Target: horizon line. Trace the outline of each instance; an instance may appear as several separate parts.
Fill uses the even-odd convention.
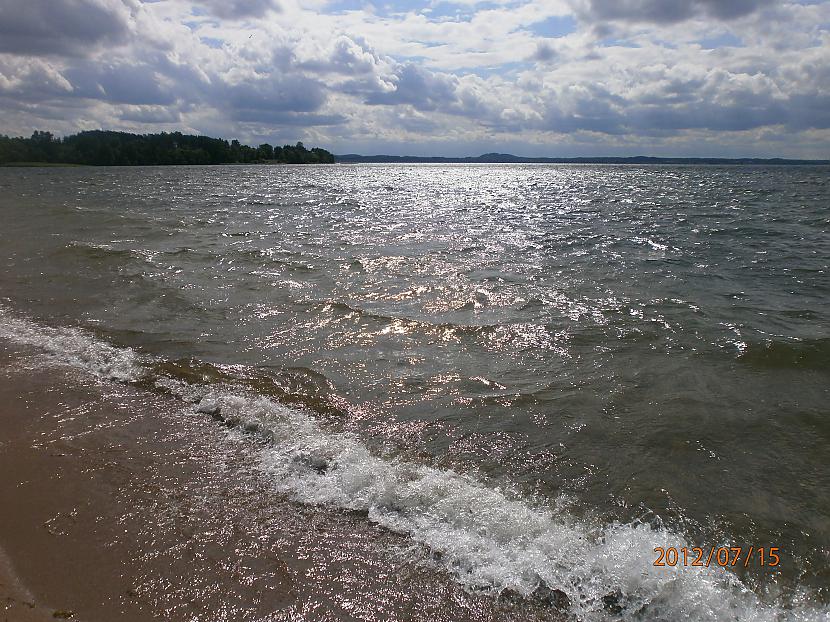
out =
[[[780,157],[736,156],[732,157],[720,156],[658,156],[638,155],[616,156],[607,155],[597,156],[521,156],[509,153],[497,152],[489,152],[478,155],[454,156],[428,155],[406,155],[376,154],[367,155],[352,153],[333,154],[336,161],[347,162],[351,160],[355,162],[373,160],[378,162],[383,159],[393,161],[407,160],[412,162],[421,161],[443,162],[520,163],[577,163],[656,162],[681,163],[686,162],[743,163],[773,163],[799,163],[823,165],[830,164],[830,159]]]

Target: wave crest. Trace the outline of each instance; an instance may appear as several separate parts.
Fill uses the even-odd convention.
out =
[[[683,534],[649,522],[595,524],[573,517],[555,504],[544,506],[457,472],[394,457],[375,455],[357,435],[326,430],[308,409],[285,404],[292,391],[300,394],[325,393],[326,381],[309,370],[280,370],[263,375],[238,366],[222,366],[194,361],[162,361],[144,358],[127,348],[117,348],[79,329],[47,327],[15,316],[0,308],[0,338],[45,350],[54,360],[78,367],[101,378],[122,381],[169,393],[189,404],[192,413],[210,415],[234,430],[258,435],[262,440],[261,465],[277,489],[299,503],[322,504],[363,513],[371,520],[428,548],[436,561],[468,588],[498,594],[516,593],[568,609],[569,615],[586,622],[610,620],[709,620],[813,622],[827,621],[830,611],[826,606],[803,604],[765,602],[732,573],[719,568],[654,567],[654,547],[689,546]]]

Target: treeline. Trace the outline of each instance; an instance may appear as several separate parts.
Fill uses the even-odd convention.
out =
[[[21,163],[56,163],[109,166],[120,165],[165,165],[251,163],[281,163],[294,164],[317,163],[334,163],[334,155],[322,148],[307,149],[301,142],[281,147],[262,144],[257,147],[244,146],[237,140],[230,141],[203,136],[185,135],[179,132],[140,135],[122,132],[96,130],[83,132],[62,138],[55,137],[50,132],[35,131],[30,138],[0,136],[0,164]]]

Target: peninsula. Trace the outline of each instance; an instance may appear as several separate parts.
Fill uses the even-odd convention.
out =
[[[180,132],[149,134],[135,134],[114,131],[94,130],[60,138],[47,131],[35,131],[30,138],[0,136],[0,165],[95,165],[99,166],[134,165],[192,165],[244,163],[279,164],[326,164],[334,162],[333,154],[322,148],[307,149],[302,142],[281,147],[265,143],[255,147],[244,145],[237,140],[228,141],[224,139],[184,134]]]

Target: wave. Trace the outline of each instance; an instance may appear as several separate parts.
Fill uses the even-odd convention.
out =
[[[0,307],[0,337],[21,345],[32,346],[39,348],[52,358],[58,361],[79,368],[100,378],[124,382],[136,382],[143,376],[144,371],[139,361],[139,357],[132,349],[116,347],[94,337],[85,331],[74,328],[55,328],[39,324],[15,316]]]
[[[13,315],[0,307],[0,338],[43,349],[54,361],[78,367],[101,378],[136,384],[180,398],[194,414],[208,415],[234,429],[262,438],[261,465],[275,488],[299,503],[330,506],[363,513],[369,520],[412,539],[432,552],[434,561],[469,588],[503,596],[532,598],[586,622],[610,620],[711,620],[805,622],[827,620],[830,612],[826,606],[808,605],[806,596],[798,603],[768,602],[744,585],[734,573],[718,568],[653,567],[654,547],[690,546],[682,533],[664,527],[657,521],[598,524],[571,516],[557,504],[539,505],[510,491],[486,485],[471,476],[393,456],[378,456],[357,435],[326,429],[305,404],[287,404],[292,395],[326,394],[329,390],[325,377],[301,368],[264,371],[190,361],[167,361],[139,355],[131,349],[116,347],[80,329],[50,327]]]
[[[308,300],[315,309],[332,312],[340,316],[354,316],[364,319],[371,320],[384,325],[397,325],[408,329],[419,329],[426,333],[436,333],[444,334],[449,331],[455,334],[477,336],[482,334],[503,332],[506,327],[521,325],[519,324],[485,323],[466,323],[442,322],[424,318],[414,318],[401,315],[383,312],[379,310],[371,310],[352,305],[347,302],[328,299],[323,301],[317,300]],[[453,310],[468,310],[466,304]]]
[[[238,365],[221,365],[190,359],[172,360],[159,360],[145,363],[146,372],[138,383],[152,390],[160,390],[193,400],[198,398],[196,391],[215,386],[229,386],[271,399],[290,406],[298,406],[320,415],[339,418],[345,415],[347,408],[345,402],[336,396],[332,383],[323,374],[304,367],[269,368],[259,367],[253,369]],[[191,388],[184,396],[183,387]]]
[[[437,341],[450,342],[465,342],[490,351],[525,351],[537,349],[555,350],[560,356],[570,356],[564,344],[568,336],[562,331],[550,326],[543,326],[530,322],[486,323],[477,324],[433,321],[425,318],[416,319],[375,310],[363,309],[345,302],[330,300],[322,302],[312,300],[308,302],[316,310],[331,313],[341,319],[361,322],[365,321],[374,323],[381,333],[418,333]]]
[[[125,249],[118,249],[106,244],[95,244],[79,242],[73,242],[66,245],[57,251],[58,253],[76,256],[86,260],[109,261],[123,262],[132,259],[140,258],[138,254],[131,250]]]

